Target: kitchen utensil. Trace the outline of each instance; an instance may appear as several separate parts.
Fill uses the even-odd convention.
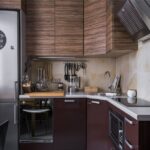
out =
[[[64,69],[64,79],[67,80],[67,64],[65,62]]]
[[[129,89],[127,92],[127,96],[131,98],[133,98],[137,96],[137,91],[134,89]]]
[[[61,82],[59,82],[58,85],[58,90],[63,90],[64,88],[64,84]]]
[[[45,69],[43,68],[38,68],[38,79],[36,83],[36,87],[37,91],[47,91],[48,90],[48,86],[46,80],[46,76]]]

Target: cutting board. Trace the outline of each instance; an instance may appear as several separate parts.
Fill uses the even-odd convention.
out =
[[[45,97],[43,96],[47,97],[50,96],[55,97],[59,96],[57,97],[64,96],[64,91],[51,91],[49,92],[34,92],[24,94],[27,95],[31,97],[39,97],[37,96],[41,97]]]

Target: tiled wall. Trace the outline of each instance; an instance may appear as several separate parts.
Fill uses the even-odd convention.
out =
[[[84,73],[82,69],[77,73],[81,78],[81,88],[83,89],[84,86],[95,86],[99,88],[101,90],[108,90],[108,87],[112,82],[114,78],[116,70],[116,60],[112,58],[87,58],[85,64],[86,62],[87,66],[86,73]],[[69,83],[64,80],[64,67],[65,61],[56,61],[52,60],[54,61],[50,61],[52,65],[50,65],[52,68],[52,78],[57,80],[58,79],[59,79],[64,83],[67,85],[69,85]],[[32,78],[35,78],[32,80],[36,81],[37,79],[37,69],[38,67],[42,67],[47,62],[41,63],[37,63],[37,62],[33,64],[32,71]],[[109,71],[111,75],[111,77],[105,76],[104,75],[106,71]]]

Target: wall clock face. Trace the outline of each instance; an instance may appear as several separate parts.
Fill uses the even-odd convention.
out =
[[[0,30],[0,51],[6,44],[6,37],[4,33],[2,33],[4,32]]]

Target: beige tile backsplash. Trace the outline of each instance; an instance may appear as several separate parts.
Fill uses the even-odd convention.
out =
[[[83,89],[84,86],[95,86],[100,88],[98,89],[108,90],[107,88],[111,83],[114,78],[115,74],[115,59],[107,58],[90,58],[92,59],[87,59],[87,61],[85,62],[87,65],[86,73],[85,75],[82,69],[78,72],[78,76],[82,77],[81,78],[81,88]],[[68,85],[68,81],[67,83],[64,79],[64,63],[66,63],[62,61],[60,62],[56,61],[55,63],[55,60],[52,64],[52,73],[53,78],[57,79],[61,79],[61,81]],[[104,77],[104,75],[106,71],[110,71],[111,75],[111,78]]]
[[[91,59],[86,59],[86,62],[85,62],[87,65],[86,73],[84,73],[82,69],[78,72],[78,76],[82,77],[81,78],[81,88],[83,89],[84,86],[95,86],[99,88],[101,90],[108,90],[108,87],[112,82],[115,76],[116,67],[116,63],[115,59],[111,58],[89,58]],[[50,62],[52,69],[51,67],[52,78],[57,80],[59,79],[64,83],[67,85],[69,85],[69,83],[64,80],[64,67],[65,61],[50,61],[49,64]],[[44,65],[48,63],[49,62],[37,62],[32,64],[32,80],[35,81],[36,81],[37,77],[37,68],[39,67],[43,67]],[[105,76],[104,75],[106,71],[109,71],[111,75],[111,77]]]

